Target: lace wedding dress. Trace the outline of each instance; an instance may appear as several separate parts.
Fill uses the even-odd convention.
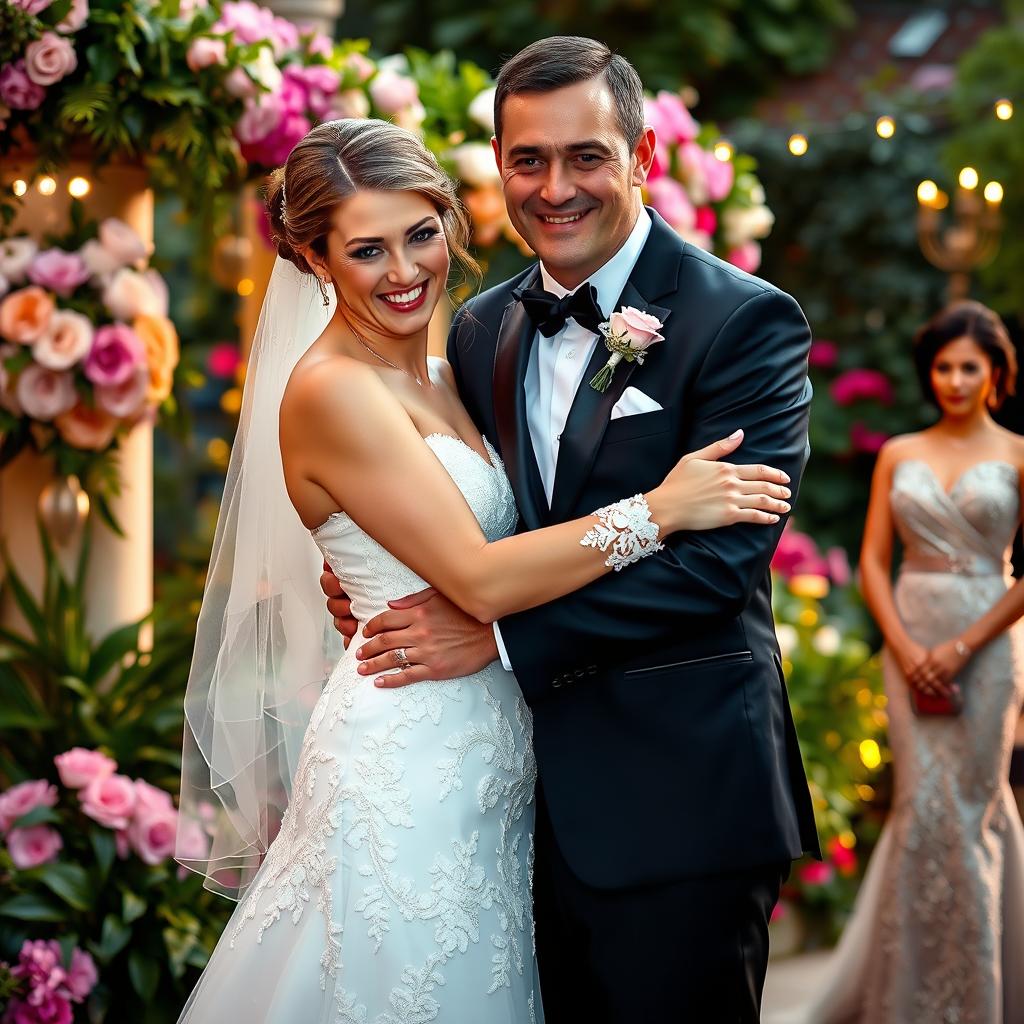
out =
[[[907,685],[892,655],[883,658],[895,783],[893,809],[866,872],[853,915],[832,960],[829,981],[807,1007],[767,1018],[768,1024],[1015,1024],[1024,1023],[1024,833],[1008,781],[1008,769],[1024,688],[1024,658],[1017,626],[975,654],[959,678],[965,705],[960,717],[916,717],[911,709]],[[905,551],[895,595],[899,614],[912,638],[929,647],[956,636],[997,602],[1009,586],[1003,558],[1019,522],[1019,480],[1015,466],[998,460],[971,466],[946,493],[928,463],[908,459],[896,466],[891,495],[892,511]]]
[[[426,1024],[525,1024],[542,1019],[533,940],[531,881],[536,767],[531,746],[531,718],[514,677],[495,663],[471,677],[381,690],[357,672],[353,653],[346,653],[334,670],[313,711],[281,830],[236,910],[179,1020],[191,1024]],[[340,512],[313,532],[314,539],[352,599],[353,614],[363,623],[386,608],[388,602],[427,585]],[[490,541],[512,534],[518,519],[512,491],[497,455],[485,441],[490,463],[456,437],[436,433],[425,440],[462,492]]]

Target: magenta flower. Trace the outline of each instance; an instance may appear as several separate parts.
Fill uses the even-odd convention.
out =
[[[850,430],[850,440],[852,448],[856,451],[876,455],[889,438],[887,433],[870,429],[864,424],[858,421],[852,424]]]
[[[37,255],[28,269],[28,277],[33,283],[53,291],[64,298],[70,297],[77,287],[89,280],[91,273],[81,256],[76,252],[67,252],[54,248],[42,252]]]
[[[857,401],[872,400],[888,405],[892,402],[894,396],[891,383],[886,375],[879,371],[870,369],[853,369],[842,374],[831,383],[830,392],[834,401],[841,406],[847,406]]]
[[[838,347],[833,341],[821,340],[812,341],[808,361],[810,367],[820,369],[830,369],[837,363],[839,351]]]
[[[116,771],[117,765],[115,761],[101,752],[80,747],[75,747],[54,757],[54,761],[63,784],[70,789],[80,789],[97,779],[107,777]]]
[[[46,93],[44,88],[31,80],[27,73],[25,59],[9,63],[0,70],[0,101],[12,109],[29,110],[37,109],[45,98]]]
[[[98,981],[98,973],[92,956],[87,952],[76,947],[72,950],[71,965],[67,972],[67,986],[74,1002],[81,1002],[87,997]]]
[[[820,562],[821,557],[815,541],[807,534],[799,531],[793,527],[791,522],[787,522],[771,562],[771,568],[788,580],[794,576],[810,572],[811,568]]]
[[[232,342],[221,342],[216,344],[211,349],[207,361],[207,365],[209,373],[218,378],[232,378],[237,371],[240,361],[240,355],[238,345]]]
[[[39,807],[51,807],[56,804],[58,796],[56,787],[43,778],[24,782],[11,787],[0,795],[0,831],[7,831],[15,821]]]
[[[137,368],[145,365],[145,351],[142,343],[135,331],[122,323],[102,326],[96,332],[92,348],[84,364],[84,375],[95,384],[105,386],[121,385],[131,377]]]
[[[24,828],[13,828],[7,836],[7,847],[15,867],[22,870],[36,867],[54,860],[63,846],[62,838],[56,830],[46,825],[37,825]]]
[[[729,250],[727,254],[728,262],[745,272],[751,274],[755,273],[760,266],[761,258],[761,247],[757,241],[749,240]]]
[[[818,887],[827,884],[834,878],[835,871],[832,865],[824,862],[812,861],[801,866],[798,872],[798,879],[807,886]]]
[[[256,145],[268,137],[279,125],[285,113],[285,108],[280,98],[273,94],[261,94],[246,101],[242,116],[235,125],[235,134],[243,147]]]
[[[676,230],[689,230],[694,227],[696,219],[696,211],[685,188],[673,178],[666,176],[648,183],[647,188],[651,205]]]
[[[703,232],[709,235],[714,235],[718,222],[717,215],[712,207],[708,206],[702,206],[696,210],[695,229]]]
[[[691,141],[697,137],[699,128],[680,96],[663,90],[658,93],[656,97],[644,99],[645,119],[650,126],[654,128],[662,145],[666,146]]]
[[[302,89],[304,100],[302,106],[296,108],[286,102],[286,107],[298,113],[304,113],[307,108],[313,111],[317,118],[326,119],[332,110],[332,102],[339,88],[341,76],[331,68],[324,65],[314,65],[307,67],[293,65],[284,70],[285,83],[292,82]]]

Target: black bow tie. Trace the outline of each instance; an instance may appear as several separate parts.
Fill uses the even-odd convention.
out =
[[[597,294],[594,285],[586,284],[572,293],[560,298],[548,291],[539,289],[517,289],[512,295],[522,303],[527,314],[537,329],[546,337],[551,337],[561,331],[570,317],[580,325],[595,334],[599,333],[599,326],[605,319],[597,302]]]

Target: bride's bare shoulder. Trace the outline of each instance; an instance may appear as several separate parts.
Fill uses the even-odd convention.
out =
[[[396,401],[373,368],[365,363],[347,356],[332,353],[315,358],[303,358],[294,368],[285,389],[281,407],[281,420],[283,428],[289,421],[295,421],[302,427],[308,427],[311,422],[345,420],[353,417],[377,414],[377,410],[393,408]]]

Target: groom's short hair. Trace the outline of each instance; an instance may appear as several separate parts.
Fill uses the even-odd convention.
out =
[[[497,77],[494,105],[495,134],[500,143],[502,128],[502,110],[505,99],[512,95],[549,92],[603,75],[615,102],[619,127],[631,150],[636,146],[644,130],[643,85],[635,69],[624,57],[613,52],[603,43],[589,38],[576,36],[555,36],[536,41],[517,53],[502,68]]]

